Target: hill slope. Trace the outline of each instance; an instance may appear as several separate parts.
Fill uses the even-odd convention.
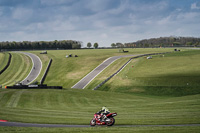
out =
[[[200,85],[200,70],[199,68],[200,64],[199,60],[200,56],[200,50],[196,50],[194,51],[176,52],[163,55],[159,55],[153,56],[153,59],[148,60],[145,58],[136,59],[131,61],[118,75],[114,77],[103,86],[99,89],[105,90],[125,92],[134,93],[145,93],[159,95],[179,95],[198,94],[200,93],[199,89]]]
[[[13,85],[17,82],[22,81],[29,73],[31,69],[32,65],[31,59],[27,56],[19,53],[11,53],[12,55],[12,59],[10,65],[0,76],[0,85],[4,86]]]
[[[166,52],[173,51],[173,49],[161,49],[156,48],[152,49],[126,49],[130,52],[126,53],[121,53],[117,52],[120,50],[116,49],[92,49],[82,50],[52,50],[48,51],[47,58],[52,58],[54,60],[53,61],[48,74],[45,81],[45,84],[52,85],[60,85],[64,87],[65,88],[70,88],[74,85],[86,75],[90,72],[105,60],[110,57],[113,56],[125,55],[134,54],[155,53],[162,52]],[[46,60],[46,58],[43,58],[44,55],[39,55],[40,51],[34,51],[34,54],[37,54],[41,59],[42,60]],[[65,58],[67,57],[65,56],[71,54],[74,56],[70,58]],[[74,55],[75,55],[79,55],[75,59]]]
[[[185,124],[200,123],[200,95],[196,95],[180,97],[157,97],[139,96],[119,93],[84,90],[76,90],[72,89],[60,90],[40,90],[0,90],[0,118],[5,119],[11,121],[28,122],[37,123],[52,123],[75,124],[89,124],[89,122],[95,112],[99,111],[102,106],[106,106],[113,112],[117,112],[119,116],[116,116],[116,124]]]

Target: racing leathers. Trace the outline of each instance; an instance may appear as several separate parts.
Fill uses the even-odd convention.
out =
[[[100,119],[103,121],[108,117],[105,116],[111,112],[107,109],[109,108],[103,107],[102,108],[98,113],[100,114],[101,112],[102,116]]]

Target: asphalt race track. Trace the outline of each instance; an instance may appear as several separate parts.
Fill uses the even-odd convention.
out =
[[[0,122],[0,126],[7,126],[22,127],[90,127],[90,125],[70,125],[56,124],[40,124],[26,123],[12,122]]]
[[[87,75],[83,78],[77,83],[71,88],[81,89],[84,89],[95,77],[99,74],[107,67],[115,61],[120,58],[125,57],[131,57],[138,56],[139,54],[137,55],[129,55],[117,56],[111,57],[106,60],[97,67]]]
[[[79,128],[84,127],[92,127],[89,125],[72,125],[56,124],[39,124],[27,123],[11,122],[0,122],[0,126],[7,126],[22,127],[75,127]],[[200,126],[200,124],[181,124],[179,125],[113,125],[113,127],[176,127],[191,126]],[[107,127],[106,125],[101,125],[99,126],[103,126]],[[99,127],[97,126],[99,125],[95,126],[95,127]]]
[[[40,73],[42,68],[42,63],[40,59],[37,55],[31,53],[21,52],[19,53],[22,53],[30,57],[32,61],[33,65],[31,70],[28,76],[22,81],[20,82],[24,85],[27,85],[36,79]]]

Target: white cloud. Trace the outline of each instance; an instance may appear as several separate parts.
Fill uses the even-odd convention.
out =
[[[183,23],[191,23],[189,24],[196,23],[200,23],[200,13],[196,12],[188,12],[184,13],[181,13],[177,15],[177,19],[181,22],[180,23],[182,22]]]
[[[128,8],[129,8],[133,11],[146,12],[146,13],[150,12],[154,12],[163,11],[167,8],[168,8],[168,3],[165,1],[156,1],[158,2],[152,1],[150,1],[146,4],[134,4],[128,3],[126,4]]]
[[[4,8],[0,7],[0,16],[4,15],[3,14],[3,9]]]
[[[173,20],[171,15],[170,15],[166,17],[165,17],[160,20],[157,21],[157,24],[162,25],[160,26],[169,25],[171,23],[173,23],[171,22],[175,20]]]
[[[197,3],[192,3],[191,5],[191,9],[200,9],[200,6],[197,6]]]
[[[103,11],[106,7],[107,2],[106,1],[108,0],[90,0],[85,3],[88,3],[84,6],[91,10],[96,12]]]
[[[125,0],[124,0],[122,1],[121,1],[120,5],[118,5],[120,6],[109,10],[108,9],[108,13],[111,14],[116,15],[121,13],[130,8],[130,6],[129,1]]]
[[[74,2],[74,0],[40,0],[41,4],[44,5],[52,6],[56,5],[69,4]]]
[[[19,41],[28,40],[32,41],[41,40],[72,40],[83,41],[85,45],[89,42],[93,43],[98,42],[102,46],[110,46],[111,43],[122,42],[122,43],[131,42],[146,38],[175,35],[179,36],[180,35],[199,36],[200,32],[200,15],[198,10],[190,10],[199,8],[198,3],[188,4],[192,6],[185,9],[181,6],[175,6],[173,1],[153,0],[146,3],[140,1],[126,0],[74,0],[42,0],[33,6],[32,5],[7,7],[0,7],[0,15],[2,15],[0,22],[0,41],[13,40]],[[4,9],[8,9],[6,13]]]
[[[12,18],[14,19],[21,20],[21,21],[26,20],[32,17],[33,13],[33,10],[32,9],[24,8],[17,8],[13,10]]]
[[[177,9],[175,10],[179,12],[183,10],[179,8],[177,8]]]

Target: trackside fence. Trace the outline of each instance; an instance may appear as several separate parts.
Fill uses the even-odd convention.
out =
[[[41,86],[44,82],[50,67],[52,63],[52,59],[50,59],[49,63],[43,76],[40,82]]]

